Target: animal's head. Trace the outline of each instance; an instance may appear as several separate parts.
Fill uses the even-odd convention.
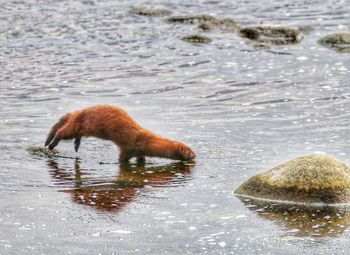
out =
[[[187,160],[191,160],[195,159],[196,155],[189,147],[179,142],[177,144],[176,159],[187,161]]]

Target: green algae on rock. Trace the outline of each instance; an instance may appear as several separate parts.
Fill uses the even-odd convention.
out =
[[[135,14],[143,16],[152,16],[156,17],[167,16],[171,14],[172,12],[168,10],[164,9],[152,9],[141,7],[131,7],[129,10],[129,12]]]
[[[289,161],[269,170],[254,176],[240,186],[235,192],[238,196],[244,196],[264,200],[271,200],[289,203],[314,204],[345,204],[350,203],[350,170],[347,166],[328,155],[322,154],[315,154],[297,158]]]
[[[55,149],[51,150],[46,147],[34,146],[30,146],[32,147],[28,147],[27,150],[30,154],[42,157],[46,157],[50,158],[58,155],[59,152],[56,150]]]
[[[245,38],[263,43],[267,43],[277,45],[295,44],[300,42],[302,38],[302,33],[297,29],[281,26],[254,26],[250,27],[245,27],[240,30],[240,35]]]
[[[318,43],[323,46],[333,49],[340,53],[350,53],[350,34],[348,33],[337,33],[335,34],[331,34],[324,37],[318,40]]]
[[[183,41],[188,42],[194,44],[207,44],[213,41],[212,40],[212,39],[208,37],[201,35],[188,35],[190,36],[186,36],[182,38]]]

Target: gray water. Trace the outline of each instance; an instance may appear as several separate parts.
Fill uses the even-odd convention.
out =
[[[350,121],[349,54],[341,54],[318,45],[316,40],[330,33],[349,32],[350,2],[345,0],[277,1],[184,1],[132,1],[134,6],[171,9],[174,14],[209,14],[219,18],[232,17],[242,26],[263,23],[281,24],[293,27],[310,26],[315,29],[297,45],[275,46],[269,51],[255,49],[253,43],[231,33],[205,33],[214,40],[208,45],[192,45],[180,40],[183,36],[198,33],[197,26],[165,23],[164,18],[138,16],[127,12],[131,1],[99,1],[95,0],[65,1],[0,1],[0,149],[1,155],[0,178],[0,254],[301,254],[347,254],[350,247],[350,217],[346,211],[326,212],[298,212],[289,216],[290,209],[280,213],[238,199],[232,192],[250,176],[297,156],[320,151],[330,154],[350,165],[349,127]],[[118,164],[118,151],[114,143],[90,138],[83,140],[79,153],[75,154],[72,142],[61,142],[57,148],[63,157],[49,159],[29,154],[26,149],[31,146],[42,146],[50,127],[65,113],[96,104],[109,104],[121,106],[143,127],[165,137],[187,143],[197,154],[196,164],[184,164],[162,159],[148,159],[145,167],[133,165],[124,168]]]

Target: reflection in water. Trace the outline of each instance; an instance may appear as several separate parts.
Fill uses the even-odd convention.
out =
[[[78,160],[75,161],[74,172],[59,167],[58,163],[51,159],[48,164],[51,169],[50,173],[55,180],[55,184],[64,187],[63,192],[70,194],[74,202],[93,207],[98,210],[109,212],[114,212],[119,210],[135,199],[145,186],[152,187],[165,187],[182,185],[188,178],[193,166],[182,163],[177,163],[154,167],[141,164],[126,164],[120,165],[119,175],[112,179],[102,179],[83,177],[86,173],[81,169]]]
[[[245,206],[262,218],[275,222],[287,229],[289,233],[293,233],[293,235],[301,237],[305,236],[324,237],[333,237],[343,233],[350,225],[350,212],[349,208],[343,207],[310,207],[287,204],[278,204],[265,202],[239,197],[241,201],[245,204]]]

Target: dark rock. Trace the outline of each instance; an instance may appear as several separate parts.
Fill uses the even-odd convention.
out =
[[[182,38],[183,41],[195,44],[207,44],[213,41],[212,40],[212,39],[208,37],[201,35],[188,35],[190,36],[186,36]]]
[[[207,15],[185,15],[183,16],[177,16],[169,17],[167,20],[168,22],[173,23],[192,24],[196,24],[206,22],[215,22],[217,19],[214,17]]]
[[[287,27],[279,26],[255,26],[253,27],[245,27],[240,30],[240,35],[245,38],[263,43],[267,43],[277,45],[295,44],[300,42],[302,38],[302,33],[297,29]]]

